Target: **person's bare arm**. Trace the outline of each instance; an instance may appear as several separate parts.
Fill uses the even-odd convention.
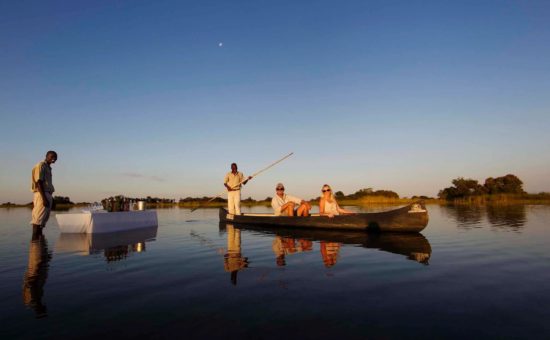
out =
[[[355,214],[355,212],[345,209],[340,207],[338,203],[336,203],[337,205],[338,212],[341,214]]]

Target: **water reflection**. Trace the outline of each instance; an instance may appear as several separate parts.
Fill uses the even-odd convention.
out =
[[[320,247],[322,258],[324,264],[327,268],[331,267],[335,265],[337,261],[340,248],[341,244],[336,242],[329,242],[321,241],[320,243]]]
[[[24,304],[34,310],[36,317],[41,318],[47,316],[47,309],[45,305],[43,305],[42,300],[44,293],[44,287],[48,275],[49,265],[52,255],[47,246],[47,241],[45,237],[42,233],[33,233],[29,248],[29,256],[27,269],[24,275],[23,292],[22,292]]]
[[[482,228],[483,210],[481,206],[475,205],[450,205],[445,207],[445,210],[450,217],[456,221],[458,227],[466,229],[477,228]]]
[[[487,214],[488,220],[493,226],[497,227],[510,228],[515,231],[518,231],[523,228],[526,222],[526,209],[525,205],[510,205],[506,206],[494,205],[488,205],[487,208]]]
[[[480,228],[485,224],[483,220],[485,214],[488,222],[491,226],[501,228],[508,228],[515,231],[519,231],[523,228],[527,221],[525,205],[489,205],[485,206],[473,205],[450,205],[444,207],[444,211],[454,220],[456,221],[457,227],[466,229],[475,228]]]
[[[241,230],[236,228],[232,224],[227,224],[226,228],[227,234],[227,251],[224,255],[224,267],[225,271],[230,272],[230,280],[232,284],[237,285],[237,273],[242,269],[248,267],[248,258],[242,256],[241,249]]]
[[[275,236],[272,245],[272,249],[275,255],[275,259],[277,266],[286,266],[286,261],[285,259],[287,255],[313,250],[313,245],[312,241],[303,239],[296,239],[288,237]]]
[[[56,252],[60,253],[67,252],[77,253],[84,256],[94,254],[103,254],[106,261],[110,262],[123,260],[133,253],[138,253],[146,251],[146,243],[152,241],[156,238],[158,226],[143,228],[134,230],[110,233],[91,234],[75,233],[61,233],[56,244]]]
[[[291,229],[245,226],[239,226],[238,229],[251,230],[268,235],[273,235],[274,239],[272,248],[276,258],[276,262],[278,266],[282,266],[286,265],[285,257],[289,255],[304,252],[313,251],[313,242],[318,240],[320,248],[321,258],[325,267],[331,267],[336,265],[338,261],[341,261],[340,254],[341,245],[355,245],[367,248],[377,249],[396,254],[404,255],[407,259],[415,261],[422,264],[428,265],[431,254],[431,246],[429,242],[422,234],[416,233],[388,233],[370,234],[362,232],[352,231],[334,231],[299,229]],[[221,224],[219,228],[224,228]]]

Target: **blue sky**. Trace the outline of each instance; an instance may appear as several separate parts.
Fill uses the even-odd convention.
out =
[[[93,201],[112,195],[179,197],[216,195],[223,190],[222,180],[232,161],[247,175],[294,151],[292,157],[250,182],[242,195],[262,199],[272,195],[276,182],[284,181],[290,193],[307,198],[317,197],[324,182],[348,194],[365,187],[393,190],[403,196],[434,195],[458,176],[480,180],[512,173],[521,177],[528,192],[550,191],[550,2],[544,1],[71,1],[5,1],[0,3],[0,155],[4,161],[0,169],[0,202],[29,202],[30,170],[51,148],[60,154],[53,170],[57,195],[69,196],[73,201]]]

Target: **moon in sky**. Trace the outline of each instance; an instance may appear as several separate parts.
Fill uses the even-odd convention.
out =
[[[222,47],[223,45],[222,41],[221,43],[220,41],[218,44],[219,47]]]

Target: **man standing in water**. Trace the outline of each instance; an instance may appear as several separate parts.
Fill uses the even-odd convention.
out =
[[[33,234],[41,233],[49,218],[51,209],[53,204],[53,200],[52,195],[54,191],[52,180],[51,164],[56,162],[57,158],[57,153],[54,151],[48,151],[45,160],[40,162],[35,165],[32,171],[31,184],[31,190],[33,193],[33,202],[32,219],[31,223],[33,227]]]
[[[242,185],[244,185],[253,177],[249,176],[245,181],[244,179],[244,175],[240,172],[237,171],[237,164],[232,162],[231,167],[231,172],[227,173],[224,179],[224,185],[227,189],[228,193],[228,210],[230,214],[240,215],[240,204],[241,194],[240,190]]]

